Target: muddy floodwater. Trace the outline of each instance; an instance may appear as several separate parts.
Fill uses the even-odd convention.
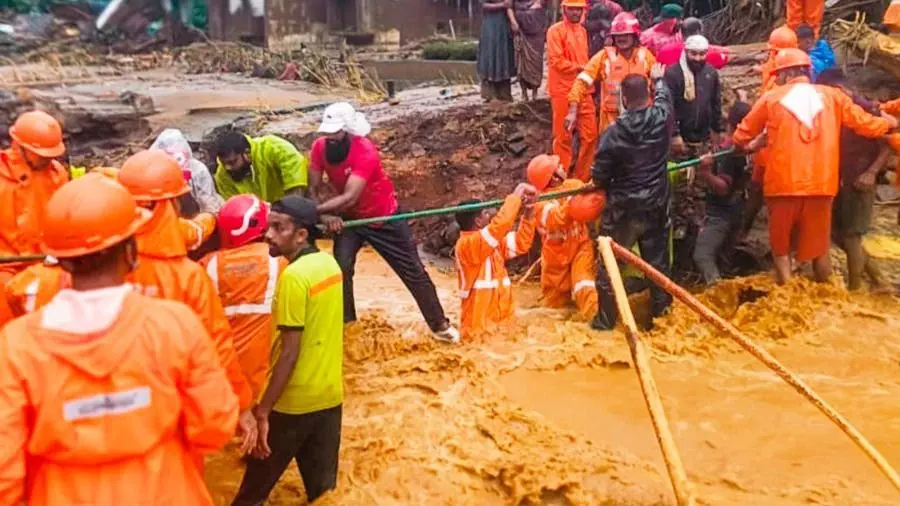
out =
[[[520,315],[507,333],[453,348],[432,343],[412,299],[384,262],[369,250],[362,251],[357,265],[356,288],[362,320],[348,329],[345,338],[346,396],[338,489],[316,504],[368,505],[537,504],[630,505],[666,505],[675,503],[623,335],[619,332],[593,333],[572,312],[540,309],[536,285],[515,286]],[[749,355],[676,303],[673,311],[646,338],[652,349],[652,366],[679,450],[700,505],[898,505],[900,494],[833,423]],[[786,287],[777,287],[764,275],[724,283],[701,296],[806,381],[865,434],[893,465],[900,465],[900,307],[896,298],[849,294],[836,285],[816,285],[800,279]],[[229,505],[243,472],[234,446],[207,459],[206,476],[217,505]],[[302,483],[293,464],[267,504],[304,504]],[[450,318],[458,318],[454,273],[431,270]],[[640,313],[641,298],[633,300]]]

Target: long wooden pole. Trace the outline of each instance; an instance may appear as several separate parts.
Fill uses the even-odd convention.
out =
[[[763,348],[756,344],[733,325],[718,315],[674,282],[627,249],[613,242],[611,245],[615,255],[639,269],[651,280],[674,297],[685,304],[703,318],[728,335],[742,347],[773,371],[821,411],[847,435],[877,466],[898,490],[900,490],[900,476],[883,455],[866,439],[864,435],[799,377],[789,371],[774,357]]]
[[[680,456],[669,427],[658,389],[653,378],[646,350],[638,331],[636,323],[628,301],[627,295],[609,237],[599,237],[598,242],[601,255],[612,285],[619,314],[625,327],[627,339],[642,391],[673,488],[679,506],[691,506],[695,504],[687,477],[681,461]]]

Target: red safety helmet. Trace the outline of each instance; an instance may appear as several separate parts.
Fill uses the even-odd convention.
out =
[[[610,35],[634,35],[639,37],[641,33],[640,23],[636,17],[630,12],[621,12],[613,18],[610,30]]]
[[[232,248],[244,245],[263,236],[267,230],[269,208],[267,203],[263,202],[254,195],[245,194],[232,197],[222,206],[218,214],[217,225],[221,243],[223,248]]]

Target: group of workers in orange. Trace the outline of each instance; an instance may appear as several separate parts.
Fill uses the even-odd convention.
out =
[[[221,448],[234,434],[239,436],[244,455],[266,443],[251,406],[266,387],[277,282],[288,264],[263,242],[270,205],[253,195],[234,195],[215,216],[180,217],[179,198],[190,191],[179,164],[163,150],[144,150],[130,157],[119,169],[101,168],[71,182],[57,158],[65,153],[61,126],[51,115],[38,111],[22,114],[10,129],[11,148],[0,152],[0,194],[13,208],[0,216],[0,253],[7,256],[48,255],[41,262],[0,263],[0,277],[5,297],[0,297],[0,442],[0,504],[142,504],[147,496],[178,504],[212,504],[202,479],[202,455]],[[598,293],[599,268],[590,231],[605,208],[610,177],[589,179],[599,135],[628,116],[667,106],[661,66],[639,43],[640,26],[629,12],[616,16],[611,29],[613,44],[588,60],[582,19],[584,0],[563,0],[564,20],[548,30],[549,91],[553,110],[553,153],[532,158],[522,182],[494,214],[483,208],[456,214],[462,232],[456,246],[462,334],[467,340],[513,320],[516,308],[505,262],[530,250],[536,234],[541,239],[541,294],[545,307],[575,306],[580,317],[592,321],[609,295]],[[755,175],[769,212],[769,229],[778,282],[790,279],[793,261],[812,261],[817,280],[831,276],[829,250],[833,199],[840,189],[839,140],[843,126],[866,138],[883,138],[898,130],[899,99],[882,105],[883,115],[868,114],[840,89],[809,83],[810,61],[789,27],[780,27],[769,38],[770,57],[762,67],[762,95],[735,128],[732,140],[741,157],[756,152]],[[187,253],[206,240],[217,228],[222,246],[196,263]],[[590,89],[600,81],[599,117]],[[578,156],[572,153],[572,127],[581,138]],[[569,192],[565,196],[541,198],[554,192]],[[705,155],[705,170],[715,163]]]

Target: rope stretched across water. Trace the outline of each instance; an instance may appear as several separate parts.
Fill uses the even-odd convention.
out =
[[[504,199],[497,199],[488,201],[469,204],[437,208],[385,216],[345,221],[343,228],[348,229],[380,223],[385,223],[430,217],[454,214],[461,212],[468,212],[503,206]],[[547,193],[537,197],[540,201],[556,199],[594,191],[593,186],[587,186],[579,189]],[[43,262],[45,255],[21,255],[0,257],[0,264],[25,263]],[[676,172],[700,164],[700,157],[671,165],[667,168],[667,172]],[[726,149],[713,154],[713,158],[719,158],[733,153],[733,149]]]

